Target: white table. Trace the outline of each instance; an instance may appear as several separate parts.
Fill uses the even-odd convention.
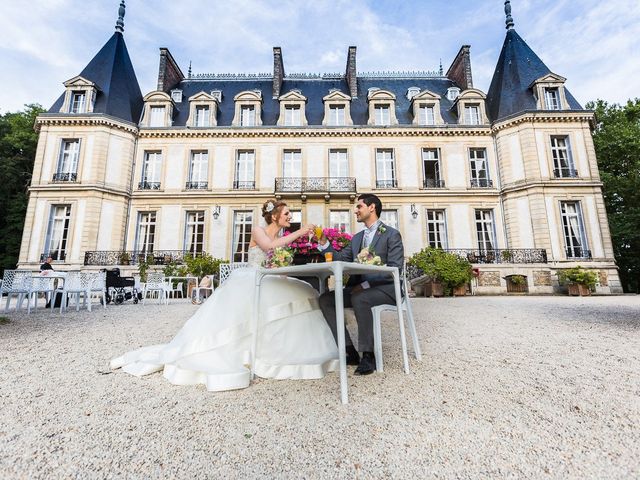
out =
[[[400,333],[403,350],[404,373],[409,373],[409,367],[404,326],[399,271],[397,267],[367,265],[349,262],[335,261],[269,269],[259,268],[256,275],[254,303],[253,328],[254,335],[252,344],[251,357],[252,379],[256,356],[260,308],[260,287],[263,277],[270,275],[279,275],[303,277],[305,276],[316,277],[320,280],[320,288],[322,293],[324,280],[332,274],[335,279],[335,297],[340,375],[340,382],[341,400],[343,404],[348,404],[348,390],[345,345],[344,322],[343,274],[362,274],[373,273],[377,274],[386,273],[392,276],[395,288],[396,304],[399,317]]]

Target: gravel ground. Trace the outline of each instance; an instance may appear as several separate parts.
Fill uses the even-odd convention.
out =
[[[560,297],[471,297],[451,299],[412,299],[423,350],[423,362],[411,361],[412,374],[403,374],[397,329],[392,314],[384,318],[385,373],[364,377],[349,376],[350,405],[339,403],[339,380],[336,372],[316,381],[259,380],[246,390],[210,394],[202,387],[173,387],[158,374],[140,379],[108,369],[108,359],[139,346],[167,342],[196,308],[180,300],[167,306],[131,304],[62,315],[43,311],[31,315],[10,313],[0,328],[0,478],[359,478],[527,478],[564,479],[639,478],[640,467],[640,296],[578,298]]]

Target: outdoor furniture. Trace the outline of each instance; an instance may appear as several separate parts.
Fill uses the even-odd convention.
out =
[[[214,289],[214,275],[207,275],[201,280],[200,284],[193,290],[191,295],[192,303],[197,304],[202,303],[205,293],[209,292],[207,296],[213,293]],[[208,279],[208,285],[205,279]]]
[[[32,285],[30,297],[33,297],[33,302],[34,310],[37,310],[37,305],[39,293],[44,293],[48,303],[50,301],[54,293],[56,288],[54,283],[55,281],[55,277],[45,274],[41,273],[40,275],[32,277]],[[50,272],[45,270],[44,272]]]
[[[383,358],[381,334],[381,316],[382,312],[389,311],[397,312],[397,305],[388,304],[385,304],[372,307],[373,319],[374,347],[374,353],[376,361],[376,370],[383,373]],[[406,264],[403,269],[402,280],[402,292],[403,296],[401,309],[407,314],[407,320],[409,332],[412,337],[414,349],[414,353],[417,360],[421,360],[422,357],[410,301],[408,295],[406,272]],[[403,353],[403,358],[407,356],[406,343],[402,343]],[[397,320],[402,321],[402,317],[400,315]]]
[[[227,280],[233,270],[247,267],[249,263],[243,262],[234,262],[236,263],[224,264],[219,264],[219,287]]]
[[[62,294],[62,299],[60,305],[60,313],[68,308],[69,296],[72,295],[75,299],[76,311],[79,311],[80,305],[80,298],[83,294],[83,302],[87,307],[90,312],[91,310],[91,303],[87,303],[87,298],[89,297],[90,283],[90,275],[77,271],[66,272],[64,280],[63,286],[55,290],[55,295]]]
[[[88,300],[90,305],[92,299],[94,295],[101,297],[101,302],[105,310],[106,308],[106,270],[101,270],[103,271],[90,273],[89,292],[89,296]]]
[[[172,282],[167,282],[168,294],[171,298],[175,298],[179,294],[181,298],[184,298],[183,288],[184,284],[184,282],[178,282],[175,288],[173,288],[172,283]]]
[[[16,296],[16,311],[22,307],[22,303],[25,298],[27,298],[27,305],[28,313],[30,313],[31,307],[29,299],[32,287],[32,272],[24,270],[5,270],[2,283],[0,287],[0,298],[5,294],[7,295],[7,299],[4,310],[6,312],[9,308],[11,296]]]
[[[149,272],[147,275],[147,281],[144,287],[142,301],[144,305],[146,298],[148,293],[156,292],[158,295],[159,303],[162,304],[163,302],[168,305],[168,290],[167,285],[165,282],[165,277],[163,273],[155,272]]]

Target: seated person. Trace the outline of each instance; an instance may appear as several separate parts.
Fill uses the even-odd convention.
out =
[[[51,264],[53,260],[51,256],[48,256],[45,261],[40,267],[40,271],[53,270],[53,268]]]

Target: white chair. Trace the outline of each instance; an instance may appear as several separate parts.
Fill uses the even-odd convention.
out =
[[[397,312],[397,308],[395,304],[385,304],[372,307],[373,319],[374,347],[374,353],[376,361],[376,370],[383,373],[383,362],[381,332],[381,316],[382,312],[389,311]],[[412,336],[415,358],[420,361],[422,357],[411,305],[407,290],[406,265],[402,269],[402,292],[403,296],[402,305],[402,310],[406,317],[409,328],[410,335]],[[405,342],[403,346],[403,359],[407,355]]]
[[[30,298],[33,278],[32,277],[32,272],[23,270],[5,270],[2,284],[0,287],[0,298],[5,294],[7,295],[7,299],[4,310],[6,312],[9,308],[11,297],[15,295],[17,297],[16,302],[16,311],[22,307],[22,303],[25,298],[27,299],[27,309],[29,314],[31,309]]]
[[[172,283],[168,283],[167,285],[168,289],[168,293],[171,298],[175,298],[179,294],[181,298],[184,298],[183,288],[184,284],[184,282],[178,282],[175,288],[172,287]]]
[[[164,274],[159,272],[149,272],[147,275],[147,280],[144,286],[142,303],[144,304],[148,293],[157,292],[158,294],[159,303],[162,304],[163,302],[168,305],[168,290]]]
[[[30,297],[33,297],[33,302],[34,310],[37,310],[37,305],[39,293],[44,293],[47,301],[50,301],[52,296],[55,291],[54,278],[45,276],[38,277],[33,277],[32,281],[32,285]]]
[[[104,310],[106,307],[106,271],[101,271],[97,272],[87,273],[85,274],[89,276],[89,292],[88,301],[90,305],[94,295],[97,295],[101,301]]]
[[[221,286],[228,278],[233,270],[244,268],[248,267],[248,263],[244,262],[234,262],[236,263],[224,264],[219,264],[219,286]]]
[[[87,307],[90,312],[91,310],[91,302],[86,303],[90,296],[91,280],[91,274],[77,271],[71,271],[66,274],[62,287],[57,289],[56,290],[54,298],[60,293],[62,297],[60,304],[60,313],[67,309],[70,295],[75,297],[76,311],[79,311],[80,305],[80,297],[83,296],[83,302]]]
[[[201,281],[200,285],[199,285],[193,289],[191,294],[192,298],[192,303],[197,304],[202,303],[205,293],[209,291],[209,295],[213,293],[214,289],[214,275],[206,275]],[[208,286],[203,286],[203,280],[208,277]]]

